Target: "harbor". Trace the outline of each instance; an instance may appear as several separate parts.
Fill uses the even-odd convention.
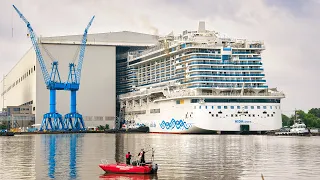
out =
[[[0,39],[1,80],[0,86],[0,179],[21,180],[30,179],[52,179],[155,180],[170,179],[268,180],[319,179],[320,149],[320,107],[316,81],[318,62],[313,56],[319,51],[313,45],[317,39],[317,29],[314,25],[320,14],[320,2],[298,2],[286,3],[267,0],[246,0],[242,2],[206,1],[201,2],[137,1],[114,2],[94,1],[27,3],[21,0],[1,2]]]

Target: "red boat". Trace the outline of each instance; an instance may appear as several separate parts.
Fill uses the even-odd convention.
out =
[[[107,173],[116,173],[135,174],[156,174],[158,169],[158,165],[153,163],[154,159],[154,151],[152,147],[152,155],[151,162],[147,162],[142,164],[137,161],[133,161],[131,165],[128,165],[124,163],[109,164],[106,160],[105,162],[101,161],[103,163],[98,166],[105,171]]]
[[[147,163],[144,165],[139,165],[135,166],[131,165],[127,165],[123,163],[119,163],[117,164],[99,164],[99,167],[105,171],[107,173],[118,173],[137,174],[152,174],[157,173],[157,168],[158,170],[157,164]]]

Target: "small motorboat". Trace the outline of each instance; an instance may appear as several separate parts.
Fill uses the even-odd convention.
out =
[[[117,173],[136,174],[153,174],[157,173],[157,168],[158,170],[157,164],[150,163],[146,163],[142,165],[128,165],[124,163],[111,164],[107,164],[103,163],[98,165],[100,166],[99,167],[105,171],[107,173]]]
[[[154,151],[152,147],[152,155],[151,162],[141,163],[140,164],[138,160],[132,162],[130,165],[128,165],[124,163],[120,163],[110,164],[106,161],[101,160],[101,164],[99,164],[99,167],[107,173],[116,173],[135,174],[156,174],[158,169],[158,165],[154,163]]]

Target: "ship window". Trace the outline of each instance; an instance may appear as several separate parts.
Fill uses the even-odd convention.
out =
[[[212,109],[214,109],[214,106],[212,106]]]
[[[224,109],[227,109],[227,106],[224,106]]]
[[[248,109],[248,106],[245,106],[245,109]]]
[[[199,106],[199,109],[201,109],[201,106]]]
[[[237,106],[237,109],[240,109],[240,106]]]
[[[199,99],[191,99],[191,103],[195,103],[199,102]]]
[[[271,114],[271,117],[273,117],[273,114]]]
[[[212,114],[212,117],[214,117],[214,114]]]
[[[266,115],[269,117],[269,114]]]
[[[251,117],[250,113],[248,116]]]
[[[231,114],[231,117],[233,117],[233,114]]]
[[[257,109],[260,109],[260,106],[257,106]]]
[[[176,104],[180,104],[180,100],[176,100]]]
[[[234,109],[234,106],[232,106],[229,108]]]
[[[196,109],[196,106],[194,106],[194,109]]]
[[[277,109],[277,106],[274,107]]]
[[[207,109],[207,106],[204,107]]]
[[[218,109],[221,109],[221,106],[218,106]]]
[[[237,113],[236,115],[235,113],[235,117],[238,117]]]
[[[251,109],[254,109],[254,106],[251,106]]]
[[[270,109],[272,109],[272,106],[270,106]]]
[[[216,114],[216,117],[218,117],[218,114]]]
[[[263,106],[263,109],[266,109],[266,106]]]
[[[251,115],[254,117],[255,117],[255,114]]]

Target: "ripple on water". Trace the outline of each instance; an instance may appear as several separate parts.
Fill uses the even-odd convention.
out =
[[[241,179],[246,180],[261,179],[261,173],[266,180],[275,179],[318,179],[320,172],[320,158],[318,154],[320,147],[319,137],[285,137],[263,136],[209,135],[176,135],[154,134],[62,134],[60,135],[45,135],[0,137],[0,179],[87,179],[91,180],[96,179],[233,179]],[[124,162],[126,152],[130,151],[135,157],[143,146],[147,152],[152,146],[155,151],[155,160],[159,166],[159,170],[157,176],[141,175],[115,175],[109,174],[105,175],[98,165],[101,159],[105,159],[109,162]],[[150,152],[146,153],[146,161],[150,160]]]
[[[0,136],[0,179],[10,179],[14,180],[23,179],[35,179],[36,172],[35,167],[35,140],[34,136],[18,136],[8,137]]]

